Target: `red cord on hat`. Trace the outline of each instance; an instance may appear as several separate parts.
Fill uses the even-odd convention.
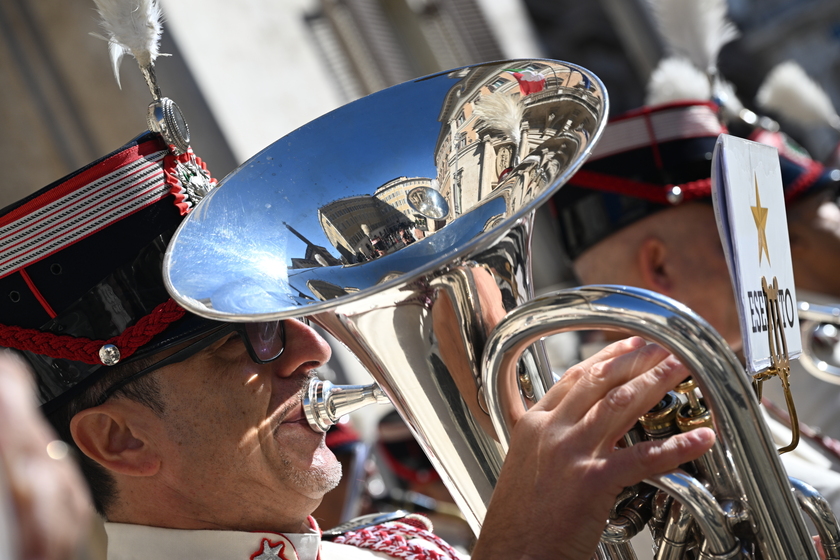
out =
[[[808,190],[821,176],[825,169],[823,165],[813,160],[806,168],[806,169],[785,191],[785,202],[791,202],[799,198],[799,196]]]
[[[711,196],[711,177],[678,185],[667,185],[648,183],[611,175],[585,170],[579,170],[569,182],[570,185],[608,192],[647,200],[658,204],[671,205],[672,203],[668,198],[668,193],[677,187],[681,190],[680,203]]]
[[[182,318],[187,312],[171,299],[159,305],[150,313],[142,318],[134,325],[126,329],[119,335],[107,340],[91,340],[87,338],[61,335],[13,326],[0,325],[0,346],[36,353],[56,359],[66,359],[94,365],[101,365],[100,350],[104,345],[115,345],[119,351],[120,360],[127,358],[157,335],[164,331],[170,324]]]
[[[642,110],[645,126],[649,136],[649,142],[657,169],[662,170],[664,167],[663,161],[659,149],[659,145],[650,116],[652,111],[650,107],[643,107]]]

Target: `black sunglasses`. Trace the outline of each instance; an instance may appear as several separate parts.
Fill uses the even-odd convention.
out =
[[[264,364],[274,361],[282,355],[285,347],[285,329],[283,320],[255,323],[227,323],[166,357],[117,382],[105,390],[95,406],[99,406],[105,402],[118,391],[126,385],[160,368],[183,361],[203,350],[215,342],[234,332],[238,333],[245,346],[252,361],[258,364]]]

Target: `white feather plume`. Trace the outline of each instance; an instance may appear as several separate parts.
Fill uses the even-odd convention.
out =
[[[734,24],[726,17],[727,7],[726,0],[648,0],[659,31],[671,54],[689,59],[699,70],[712,74],[716,73],[718,53],[724,45],[738,37],[739,33]]]
[[[520,132],[522,119],[524,112],[524,105],[519,97],[511,95],[489,95],[481,97],[475,106],[475,114],[480,119],[490,128],[497,130],[507,136],[513,142],[518,145],[520,140]]]
[[[150,68],[159,54],[159,44],[162,31],[162,14],[157,0],[94,0],[102,20],[101,25],[107,34],[105,38],[109,43],[109,48],[113,69],[118,85],[120,84],[119,67],[124,54],[129,53],[136,59],[141,68]]]
[[[670,57],[661,60],[653,72],[647,85],[646,100],[646,105],[651,106],[682,100],[708,100],[711,95],[710,85],[708,77],[694,66],[689,60],[679,57]]]
[[[731,122],[738,118],[742,118],[746,109],[739,97],[737,95],[733,84],[725,80],[718,80],[717,87],[716,98],[720,105],[725,122]],[[746,112],[752,114],[750,110]]]
[[[755,101],[763,110],[775,112],[788,120],[807,125],[829,125],[840,130],[840,119],[829,97],[819,84],[809,77],[800,65],[792,61],[788,61],[779,64],[770,72],[759,89]]]

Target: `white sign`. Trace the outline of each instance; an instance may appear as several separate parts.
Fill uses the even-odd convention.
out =
[[[739,312],[741,329],[747,366],[751,373],[757,373],[771,367],[771,349],[768,336],[768,326],[772,328],[767,313],[762,277],[770,287],[777,278],[780,321],[784,328],[789,358],[797,358],[801,352],[801,343],[783,189],[777,149],[768,146],[724,134],[718,138],[712,161],[712,195],[718,228],[729,268]]]

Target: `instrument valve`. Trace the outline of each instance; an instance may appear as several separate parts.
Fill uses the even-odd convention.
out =
[[[674,390],[686,396],[687,402],[680,407],[677,416],[677,423],[680,430],[684,432],[701,427],[706,427],[713,428],[710,410],[705,405],[703,399],[698,396],[695,390],[697,386],[695,381],[689,377]]]
[[[679,393],[684,394],[688,400],[689,406],[695,415],[704,413],[706,409],[704,404],[702,404],[701,400],[697,395],[695,391],[697,387],[696,383],[691,376],[677,386],[674,390]]]
[[[666,524],[668,514],[674,499],[667,493],[658,489],[652,501],[652,516],[648,524],[654,536],[654,540],[658,542],[662,537],[664,528]]]
[[[733,500],[721,501],[721,506],[726,516],[726,521],[731,532],[737,534],[742,527],[750,527],[750,531],[752,529],[750,524],[751,520],[747,511],[740,502]]]
[[[520,362],[517,367],[520,390],[521,390],[526,399],[533,401],[535,400],[534,386],[527,368]]]
[[[681,403],[677,395],[673,392],[668,392],[658,404],[647,413],[639,418],[639,422],[642,426],[647,436],[652,439],[664,439],[678,432],[678,426],[676,420],[678,409]]]

